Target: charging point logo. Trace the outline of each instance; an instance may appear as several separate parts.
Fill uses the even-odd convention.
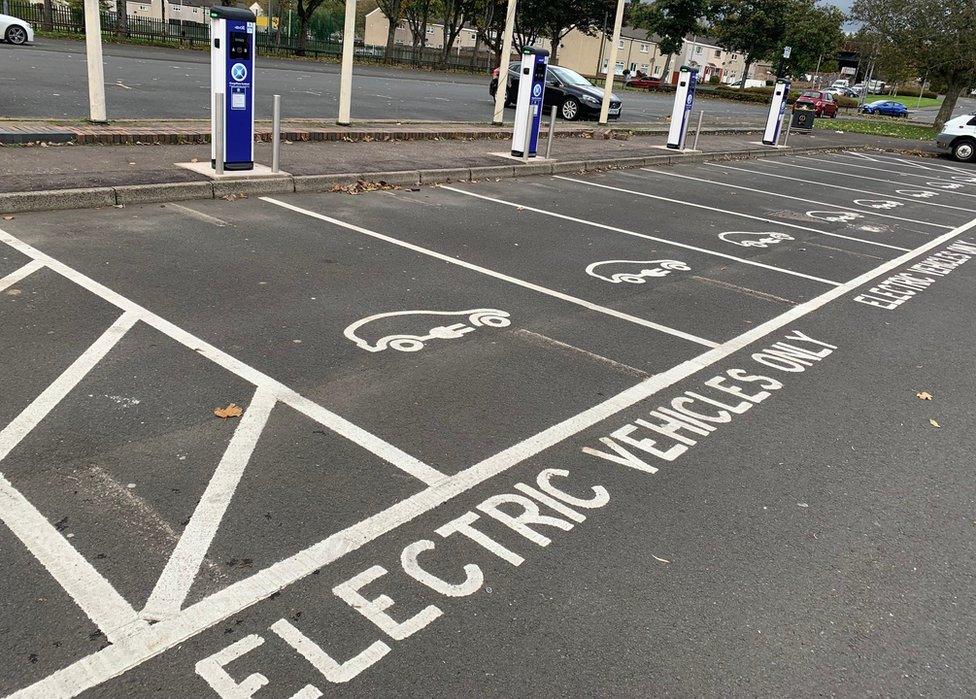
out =
[[[232,66],[231,71],[231,76],[235,81],[240,82],[244,81],[247,77],[247,69],[245,65],[241,63],[237,63]]]

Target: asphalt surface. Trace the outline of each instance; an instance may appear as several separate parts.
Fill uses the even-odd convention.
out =
[[[104,53],[107,109],[110,118],[202,118],[210,108],[209,53],[201,51],[105,44]],[[410,119],[448,121],[490,121],[494,106],[488,91],[489,76],[445,73],[356,65],[353,96],[353,117],[357,119]],[[19,117],[87,118],[89,114],[84,43],[40,38],[34,46],[16,47],[0,43],[0,61],[4,67],[0,81],[3,97],[0,116]],[[260,72],[256,88],[256,118],[271,118],[271,94],[282,94],[283,113],[289,117],[334,119],[338,113],[339,65],[332,63],[261,58],[258,63]],[[659,120],[671,113],[673,96],[625,91],[623,120],[642,122]],[[726,117],[761,117],[767,112],[765,106],[708,100],[710,115]]]
[[[970,649],[976,633],[973,312],[976,242],[976,168],[900,156],[839,154],[344,195],[300,195],[15,216],[0,223],[0,425],[0,519],[0,692],[33,696],[488,696],[965,695],[976,680]],[[212,411],[233,402],[246,410],[241,418],[219,419]]]

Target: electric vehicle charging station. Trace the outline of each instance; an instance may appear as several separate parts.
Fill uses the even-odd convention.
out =
[[[526,157],[525,149],[527,145],[529,158],[536,158],[542,115],[549,55],[548,50],[527,46],[523,51],[520,72],[511,155],[520,158]]]
[[[685,146],[687,131],[693,106],[697,83],[698,69],[687,66],[681,66],[679,74],[666,148],[684,150]]]
[[[776,82],[762,140],[763,144],[769,146],[778,146],[783,117],[786,109],[791,83],[791,81],[781,79]]]
[[[211,166],[216,170],[218,152],[222,154],[224,170],[254,170],[254,71],[256,18],[253,12],[241,8],[216,6],[210,8],[211,28],[211,97],[212,113]],[[222,134],[217,133],[218,116],[215,97],[222,93]],[[222,148],[218,150],[218,141],[222,137]]]

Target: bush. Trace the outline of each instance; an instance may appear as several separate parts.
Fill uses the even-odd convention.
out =
[[[709,79],[709,84],[714,85],[719,85],[721,80],[719,75],[712,75]]]
[[[773,93],[774,87],[755,87],[743,89],[738,89],[725,85],[721,85],[716,88],[715,93],[720,96],[729,99],[759,103],[768,103]],[[855,108],[858,103],[856,99],[834,95],[834,100],[840,108]],[[788,103],[792,104],[804,90],[795,89],[790,92]]]

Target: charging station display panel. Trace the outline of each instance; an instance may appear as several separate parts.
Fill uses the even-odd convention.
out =
[[[683,149],[693,107],[697,83],[698,69],[682,65],[680,69],[666,147],[674,149]]]
[[[528,141],[528,157],[535,157],[537,153],[545,93],[549,54],[548,50],[527,47],[523,52],[520,70],[512,149],[512,155],[523,158],[527,139]],[[528,122],[531,113],[531,123]]]
[[[232,170],[253,169],[254,116],[254,99],[255,17],[250,11],[227,7],[211,7],[212,61],[211,78],[213,94],[223,93],[223,140],[224,168]],[[213,148],[212,160],[216,157],[216,148]]]
[[[790,81],[784,80],[778,80],[775,85],[762,141],[766,145],[777,145],[779,139],[781,127],[787,104],[791,85]]]

